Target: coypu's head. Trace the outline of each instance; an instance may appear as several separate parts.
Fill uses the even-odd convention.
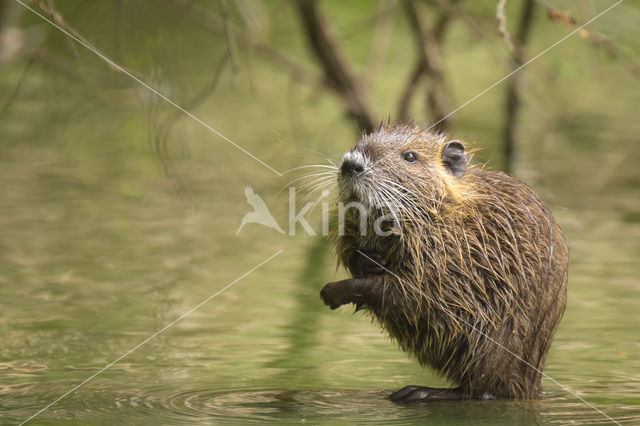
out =
[[[457,140],[450,140],[443,134],[431,131],[426,127],[411,124],[405,125],[382,126],[374,132],[364,136],[353,149],[344,155],[339,169],[338,180],[342,202],[360,202],[373,209],[390,212],[400,217],[417,216],[438,211],[444,199],[448,198],[459,199],[465,192],[463,182],[467,169],[468,161],[463,144]]]

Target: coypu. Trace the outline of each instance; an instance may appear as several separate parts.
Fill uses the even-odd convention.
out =
[[[485,171],[473,165],[463,143],[416,124],[384,125],[362,138],[353,149],[345,154],[337,174],[342,203],[358,201],[367,207],[366,216],[351,208],[343,209],[345,219],[335,245],[339,260],[354,277],[327,284],[321,291],[322,300],[333,309],[350,302],[370,312],[401,348],[423,365],[429,365],[458,386],[449,390],[409,385],[389,396],[394,401],[421,401],[439,399],[534,399],[540,397],[542,368],[554,334],[565,308],[568,258],[566,237],[555,221],[550,210],[526,184],[502,172]],[[373,218],[392,214],[393,220],[385,220],[374,229]]]

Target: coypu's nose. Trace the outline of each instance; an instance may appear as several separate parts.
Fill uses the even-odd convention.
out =
[[[354,160],[349,159],[345,159],[342,164],[341,169],[341,173],[344,175],[356,176],[360,174],[364,171],[364,167],[361,163]]]

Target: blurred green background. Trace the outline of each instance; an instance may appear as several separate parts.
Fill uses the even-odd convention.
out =
[[[12,0],[0,3],[0,390],[0,423],[19,423],[279,250],[281,254],[38,416],[32,423],[151,424],[260,422],[470,424],[608,423],[608,419],[547,379],[542,401],[442,403],[411,407],[397,406],[384,399],[390,391],[408,384],[443,386],[447,383],[407,358],[367,317],[348,308],[330,312],[317,296],[324,283],[343,277],[327,241],[298,232],[294,238],[254,224],[235,234],[243,215],[249,211],[243,188],[251,185],[285,227],[288,197],[278,190],[303,173],[276,174],[155,95]],[[640,251],[640,122],[637,117],[640,98],[640,4],[627,0],[588,26],[589,36],[574,35],[519,72],[522,101],[512,173],[528,182],[550,206],[569,237],[571,256],[568,305],[547,362],[546,373],[622,423],[640,423],[639,259]],[[278,171],[336,160],[359,139],[359,131],[335,93],[328,89],[321,69],[307,42],[293,1],[66,1],[27,3],[100,49],[103,53]],[[318,5],[342,51],[368,94],[375,120],[396,119],[398,98],[416,60],[415,41],[401,1],[319,1]],[[457,1],[442,47],[444,73],[453,105],[461,105],[512,70],[511,55],[496,26],[496,1]],[[491,169],[503,169],[505,81],[452,116],[448,132],[481,148],[474,158]],[[547,16],[547,4],[537,1],[525,58],[531,58],[576,28]],[[578,26],[614,3],[602,0],[550,1],[557,10],[568,11]],[[410,107],[411,118],[424,122],[432,120],[424,99],[428,84],[421,83]],[[444,6],[437,2],[418,2],[426,24],[432,26]],[[515,33],[523,1],[507,2],[507,26]]]

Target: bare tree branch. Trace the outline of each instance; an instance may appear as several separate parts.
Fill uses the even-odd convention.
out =
[[[86,84],[87,82],[68,61],[39,45],[41,37],[39,31],[14,28],[13,23],[19,18],[22,8],[16,10],[16,3],[12,0],[0,0],[0,67],[10,62],[18,61],[23,59],[27,61],[27,65],[10,99],[13,100],[19,93],[25,78],[33,63],[37,63],[51,69],[55,72],[75,82]],[[58,24],[71,33],[86,42],[77,32],[64,21],[59,13],[55,10],[53,2],[49,1],[45,6],[41,1],[38,6]],[[2,111],[5,111],[9,104],[5,104]]]
[[[425,73],[425,66],[423,60],[419,59],[414,66],[410,75],[406,82],[404,87],[401,92],[398,104],[398,108],[397,115],[399,120],[406,121],[409,119],[409,111],[410,105],[417,88]]]
[[[342,100],[348,113],[356,122],[359,128],[367,133],[374,129],[374,121],[367,99],[366,92],[356,77],[349,64],[339,48],[338,44],[330,33],[326,19],[317,7],[315,0],[299,0],[297,4],[299,13],[307,39],[319,63],[323,69],[327,84]]]
[[[583,28],[578,33],[581,38],[589,42],[594,48],[603,50],[610,58],[624,61],[623,66],[635,77],[640,77],[640,62],[634,54],[630,54],[613,42],[605,35]],[[553,22],[564,24],[568,29],[574,29],[578,22],[569,11],[560,11],[544,0],[535,0],[546,9],[548,19]]]
[[[235,25],[229,21],[225,23],[225,19],[208,10],[196,3],[193,3],[187,12],[187,16],[195,22],[208,30],[225,37],[225,25],[227,30],[234,35],[236,41],[248,48],[252,49],[264,59],[275,64],[279,67],[286,69],[292,78],[297,81],[302,81],[315,80],[314,71],[304,64],[299,62],[293,58],[270,45],[247,35]],[[187,0],[173,0],[177,5],[184,5]]]
[[[434,2],[434,7],[439,8],[440,14],[434,26],[433,35],[437,44],[441,47],[444,42],[444,38],[452,20],[451,17],[457,16],[456,11],[460,11],[460,8],[456,7],[460,0],[448,0],[445,5],[441,5],[440,2]]]
[[[398,118],[401,120],[409,120],[409,109],[412,100],[417,91],[417,87],[421,81],[426,72],[426,68],[421,56],[414,66],[410,75],[405,84],[405,87],[402,89],[398,104]],[[441,47],[444,41],[444,37],[448,28],[451,18],[456,12],[453,7],[458,0],[453,0],[442,5],[438,1],[436,5],[440,10],[440,15],[434,27],[433,34],[437,44]]]
[[[370,86],[388,51],[393,21],[394,11],[396,4],[396,0],[379,0],[378,9],[375,21],[371,43],[368,68],[367,77],[367,85]]]
[[[516,73],[508,80],[507,85],[505,119],[505,124],[503,137],[504,167],[505,171],[510,172],[513,170],[515,151],[515,143],[518,114],[520,108],[521,102],[520,86],[523,73]],[[535,0],[525,0],[522,10],[517,35],[517,39],[514,47],[512,68],[516,69],[524,63],[525,57],[525,48],[529,37],[535,9]]]
[[[509,51],[513,53],[515,49],[512,38],[507,26],[507,19],[505,13],[505,9],[507,0],[499,0],[496,9],[496,18],[498,22],[498,31],[501,36],[509,49]]]
[[[10,18],[12,14],[12,10],[15,6],[15,2],[8,0],[0,0],[0,32],[9,24]]]
[[[161,162],[166,176],[168,176],[174,184],[175,189],[182,194],[188,194],[188,188],[182,180],[173,162],[168,149],[168,142],[170,134],[175,124],[181,118],[185,116],[181,111],[176,109],[169,113],[156,127],[150,134],[155,150]],[[191,98],[182,103],[183,107],[191,112],[200,105],[216,90],[225,66],[230,58],[228,50],[219,61],[213,73],[211,82],[197,93]]]
[[[84,38],[77,30],[67,23],[61,14],[56,9],[52,0],[47,0],[46,2],[42,1],[38,1],[37,4],[44,13],[59,27],[65,30],[95,51],[104,55],[104,53]],[[107,64],[113,71],[122,72],[112,64],[107,61]]]
[[[419,59],[413,70],[401,95],[398,110],[398,117],[403,120],[408,119],[408,111],[411,98],[423,74],[426,76],[428,82],[427,95],[427,104],[432,120],[439,123],[437,128],[444,129],[450,124],[447,119],[442,120],[453,107],[446,87],[442,66],[442,58],[439,44],[442,40],[451,15],[443,10],[436,26],[439,30],[437,34],[426,26],[421,17],[421,12],[414,0],[405,0],[404,4],[408,19],[413,30],[418,48]]]
[[[227,43],[227,49],[231,65],[232,73],[232,84],[236,81],[240,68],[238,61],[238,57],[236,43],[236,37],[235,33],[231,28],[231,19],[227,2],[226,0],[221,0],[220,3],[221,10],[224,23],[224,32]]]
[[[18,96],[22,88],[24,82],[32,66],[35,61],[35,57],[30,57],[32,58],[28,60],[26,65],[20,76],[17,84],[12,92],[6,100],[3,106],[0,110],[0,121],[2,120],[5,114],[8,110],[12,103]]]

